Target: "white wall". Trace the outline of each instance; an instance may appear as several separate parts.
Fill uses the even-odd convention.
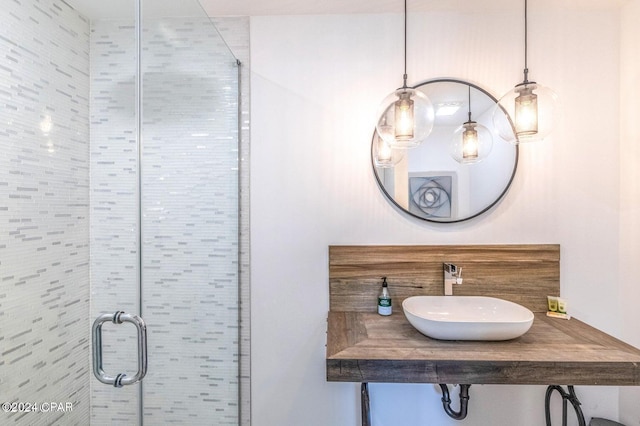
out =
[[[620,335],[618,262],[619,238],[619,108],[619,12],[615,6],[587,11],[568,10],[561,4],[548,4],[544,10],[530,9],[530,77],[555,89],[563,101],[564,117],[553,137],[540,144],[522,147],[518,173],[507,197],[487,215],[459,225],[432,225],[402,215],[386,201],[377,187],[369,162],[369,146],[377,103],[402,82],[402,16],[396,15],[303,16],[253,17],[251,21],[252,78],[252,152],[251,167],[252,209],[252,413],[254,426],[291,425],[356,425],[360,422],[358,384],[325,382],[324,352],[328,295],[327,245],[342,244],[561,243],[562,293],[569,301],[572,314],[608,332]],[[522,79],[521,9],[517,9],[483,14],[455,14],[448,12],[409,15],[409,82],[439,77],[467,78],[499,96]],[[439,398],[430,385],[372,384],[373,422],[377,426],[428,424],[510,425],[537,426],[544,423],[544,387],[518,386],[472,386],[469,418],[461,423],[448,419],[441,410]],[[586,416],[618,417],[618,388],[578,387]],[[594,104],[599,108],[595,122],[593,109],[584,106]]]
[[[637,305],[640,300],[640,264],[638,260],[640,256],[640,130],[637,125],[637,119],[640,115],[640,100],[637,96],[640,92],[640,49],[637,44],[640,37],[640,28],[637,24],[640,20],[640,1],[635,0],[628,3],[623,9],[621,24],[621,119],[620,158],[621,217],[620,224],[620,288],[623,325],[623,336],[629,343],[640,347],[640,332],[638,328],[640,321],[640,310]],[[640,426],[640,387],[620,390],[620,420],[629,426]]]

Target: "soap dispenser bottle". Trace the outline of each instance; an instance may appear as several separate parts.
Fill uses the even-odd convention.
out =
[[[378,314],[382,315],[387,316],[392,314],[392,301],[391,297],[389,293],[388,286],[386,279],[386,277],[382,277],[383,280],[381,293],[378,298]]]

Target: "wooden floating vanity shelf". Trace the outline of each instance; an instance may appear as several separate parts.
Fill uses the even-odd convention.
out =
[[[522,337],[507,342],[451,342],[434,340],[422,335],[407,322],[402,312],[396,312],[390,317],[383,317],[374,313],[330,312],[328,322],[327,381],[372,382],[498,384],[524,384],[623,385],[640,385],[640,351],[575,319],[569,321],[549,318],[544,314],[536,314],[532,329]]]
[[[329,251],[330,305],[327,342],[326,365],[327,381],[418,383],[620,385],[640,386],[640,350],[610,336],[574,318],[570,320],[546,318],[546,295],[559,295],[559,269],[560,249],[559,245],[504,245],[500,246],[330,246]],[[442,265],[445,261],[463,267],[464,284],[454,287],[454,295],[476,295],[491,296],[513,301],[529,308],[535,315],[533,326],[526,334],[514,340],[499,342],[438,341],[422,335],[409,324],[402,311],[401,303],[407,297],[417,295],[443,295]],[[376,314],[376,302],[382,276],[387,276],[393,301],[393,315],[385,317]]]

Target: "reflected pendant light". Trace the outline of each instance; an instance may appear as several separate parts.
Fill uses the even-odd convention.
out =
[[[404,157],[405,150],[393,148],[376,132],[374,138],[373,153],[374,163],[377,168],[392,168],[398,164]]]
[[[374,136],[374,142],[372,147],[373,151],[374,166],[381,168],[391,168],[398,164],[404,157],[404,150],[393,147],[379,135],[377,129]],[[385,130],[390,126],[386,123],[386,118],[384,118],[384,122],[382,126]]]
[[[499,100],[493,115],[494,127],[501,138],[516,144],[531,141],[542,140],[552,132],[557,108],[557,96],[552,90],[533,81],[528,81],[528,31],[527,0],[524,0],[524,27],[525,31],[524,50],[524,80]],[[504,111],[508,114],[512,121],[504,120]]]
[[[393,148],[413,148],[422,143],[432,131],[434,122],[434,109],[430,101],[424,93],[407,86],[407,0],[404,0],[404,64],[403,87],[393,92],[384,99],[378,111],[376,128],[379,136]]]
[[[493,143],[493,138],[491,132],[483,125],[472,120],[471,103],[471,86],[468,86],[468,120],[459,127],[454,133],[451,144],[451,149],[450,154],[456,161],[462,164],[472,164],[480,162],[488,156],[492,149]]]

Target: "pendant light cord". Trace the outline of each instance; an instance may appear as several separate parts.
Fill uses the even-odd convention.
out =
[[[407,89],[407,77],[408,79],[407,72],[407,0],[404,0],[404,66],[403,85],[403,89]]]
[[[528,25],[527,0],[524,0],[524,31],[524,66],[524,83],[528,83],[528,71],[529,73],[528,66]]]
[[[469,123],[472,121],[471,118],[472,113],[471,112],[471,87],[469,84],[468,89],[468,121]]]

